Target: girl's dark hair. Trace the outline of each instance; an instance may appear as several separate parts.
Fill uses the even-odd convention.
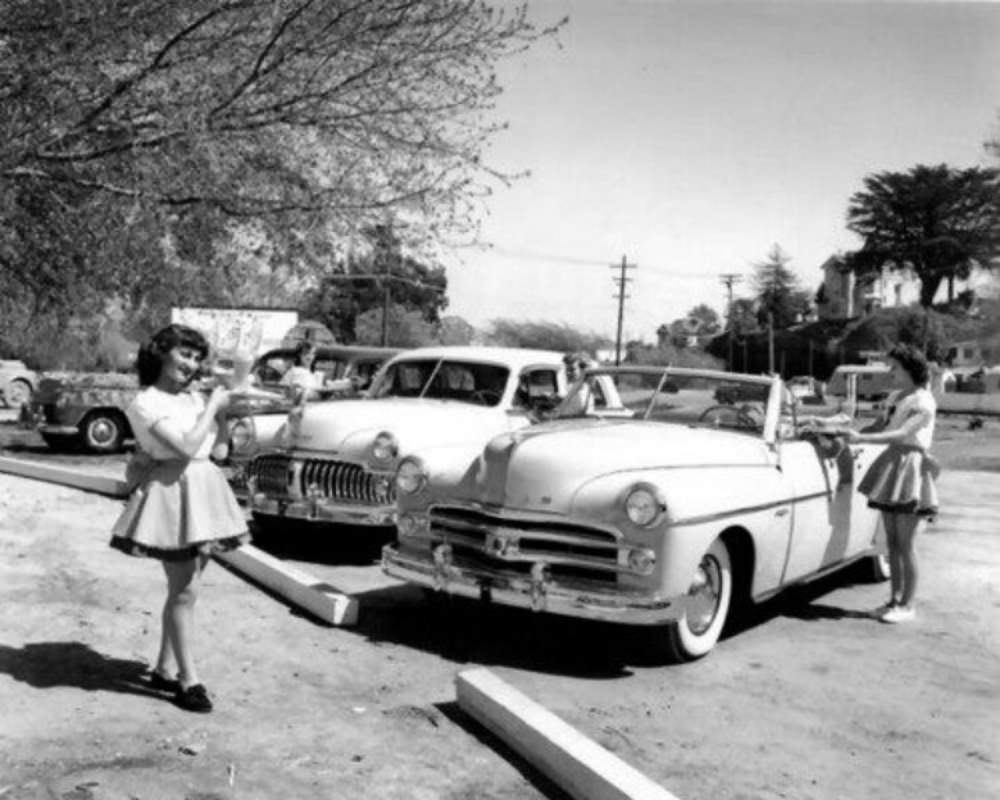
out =
[[[908,374],[916,386],[924,386],[928,384],[930,377],[930,369],[927,359],[922,351],[910,345],[898,344],[889,351],[888,356],[897,362]]]
[[[166,355],[173,349],[179,347],[188,347],[198,351],[203,362],[209,354],[209,345],[203,334],[193,328],[178,324],[170,324],[153,335],[150,340],[140,347],[136,363],[140,386],[154,385],[159,378]]]
[[[318,348],[316,344],[307,340],[299,343],[295,351],[294,361],[297,366],[302,366],[302,356],[309,352],[316,353]],[[314,361],[310,368],[314,370],[315,368],[315,363]]]

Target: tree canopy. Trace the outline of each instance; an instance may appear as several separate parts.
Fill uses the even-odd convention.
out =
[[[911,269],[921,282],[920,303],[930,307],[943,281],[967,278],[973,264],[990,269],[1000,247],[1000,184],[997,170],[977,167],[957,169],[942,164],[935,166],[918,165],[905,172],[881,172],[865,177],[863,190],[852,195],[847,214],[847,227],[863,238],[862,248],[848,255],[848,263],[859,274],[888,267],[895,270]]]
[[[10,0],[0,11],[0,278],[35,314],[75,312],[82,291],[124,297],[130,306],[208,303],[246,291],[258,269],[265,272],[261,290],[320,273],[364,238],[364,231],[389,219],[399,222],[408,249],[473,236],[482,197],[511,177],[492,170],[483,160],[484,147],[503,124],[490,116],[499,91],[494,64],[551,34],[558,27],[538,27],[528,20],[526,7],[445,0],[188,0]]]
[[[811,293],[800,288],[798,277],[788,266],[791,260],[778,244],[774,244],[764,260],[755,265],[754,286],[757,293],[757,315],[759,324],[764,325],[768,324],[769,318],[775,328],[783,329],[802,321],[809,310],[811,303]]]

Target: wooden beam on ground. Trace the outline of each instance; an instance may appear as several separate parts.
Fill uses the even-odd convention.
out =
[[[343,594],[304,571],[285,564],[280,560],[251,545],[246,545],[236,550],[215,557],[279,595],[292,604],[305,610],[326,623],[339,626],[347,626],[357,624],[358,602],[354,597]],[[58,484],[123,499],[128,495],[125,482],[115,476],[72,467],[66,467],[20,459],[0,457],[0,471],[19,476]]]
[[[112,475],[96,473],[75,468],[6,457],[0,457],[0,472],[12,474],[19,476],[72,487],[113,497],[124,498],[127,494],[126,484],[123,480]]]
[[[275,592],[293,604],[308,611],[320,620],[336,626],[348,626],[356,624],[358,613],[358,602],[356,598],[339,592],[304,571],[289,565],[252,545],[245,545],[233,551],[216,554],[215,558]]]
[[[460,672],[456,679],[457,700],[461,708],[575,798],[579,800],[678,800],[675,796],[600,745],[585,736],[553,713],[520,692],[484,667]]]

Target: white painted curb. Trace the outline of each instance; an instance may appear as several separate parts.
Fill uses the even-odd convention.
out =
[[[319,619],[331,625],[348,626],[356,624],[358,613],[358,601],[351,596],[339,593],[308,573],[290,566],[251,545],[245,545],[238,549],[214,557],[255,581],[269,588],[292,604],[309,612]],[[0,472],[72,487],[121,499],[127,496],[126,482],[113,476],[96,474],[78,469],[12,458],[0,457]]]
[[[349,626],[357,624],[358,602],[354,597],[336,592],[311,575],[287,564],[252,545],[245,545],[230,552],[215,554],[215,558],[272,590],[293,604],[309,612],[321,620],[335,626]]]
[[[460,672],[456,678],[457,699],[461,708],[575,798],[579,800],[679,800],[676,796],[660,786],[612,753],[584,735],[547,709],[512,687],[487,669],[479,668]]]
[[[119,498],[127,497],[126,482],[111,475],[104,475],[43,463],[4,457],[0,457],[0,471],[24,477],[67,486]]]

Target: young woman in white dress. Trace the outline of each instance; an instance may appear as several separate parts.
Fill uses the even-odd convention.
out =
[[[197,672],[193,651],[194,609],[202,573],[213,552],[235,548],[250,538],[244,516],[221,470],[209,458],[226,444],[225,411],[229,402],[229,390],[217,386],[208,396],[191,388],[209,352],[207,341],[198,331],[182,325],[170,325],[156,333],[139,351],[137,366],[141,390],[126,411],[136,442],[136,452],[127,469],[126,478],[133,490],[112,531],[111,546],[125,553],[160,560],[165,573],[167,594],[163,609],[160,651],[149,681],[154,688],[172,693],[180,708],[207,713],[213,706]]]

